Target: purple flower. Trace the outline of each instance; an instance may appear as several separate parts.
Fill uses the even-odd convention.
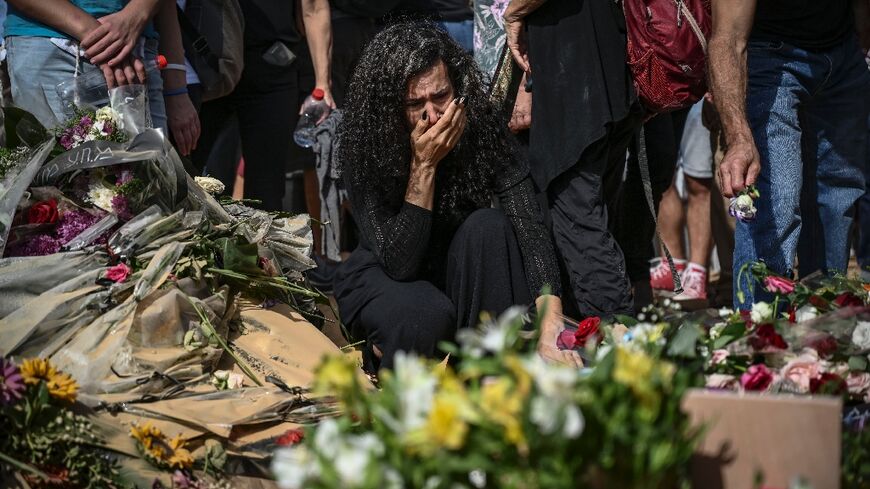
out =
[[[121,186],[128,183],[134,179],[134,171],[126,169],[120,172],[116,182],[116,186]]]
[[[69,131],[65,131],[60,135],[59,143],[64,149],[69,150],[73,148],[73,142],[72,137]]]
[[[52,236],[48,235],[39,235],[20,242],[12,246],[7,252],[7,256],[22,256],[26,257],[33,256],[42,256],[56,253],[60,250],[62,243]]]
[[[100,217],[81,210],[73,210],[65,213],[56,229],[57,239],[61,244],[65,244],[69,242],[80,234],[85,230],[100,220]]]
[[[5,405],[9,405],[22,398],[25,389],[25,385],[19,369],[11,360],[4,357],[0,359],[0,404]]]
[[[129,208],[129,203],[127,198],[124,195],[118,194],[112,198],[111,202],[112,208],[117,215],[121,220],[127,221],[132,219],[133,215]]]

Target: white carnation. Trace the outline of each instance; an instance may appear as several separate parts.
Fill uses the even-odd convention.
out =
[[[215,195],[222,193],[225,189],[225,185],[219,180],[215,178],[211,177],[205,177],[197,176],[195,178],[195,182],[208,193]]]
[[[852,334],[852,341],[859,349],[870,349],[870,322],[864,321],[859,321]]]
[[[773,309],[768,303],[764,302],[759,302],[754,304],[753,304],[750,316],[752,321],[757,324],[765,321],[771,318],[773,314]]]
[[[113,190],[98,183],[92,185],[89,190],[87,196],[88,201],[97,207],[108,212],[112,212],[112,200],[116,194]]]

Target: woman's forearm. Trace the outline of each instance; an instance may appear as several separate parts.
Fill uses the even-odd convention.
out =
[[[435,169],[421,164],[412,163],[410,175],[405,197],[405,201],[428,210],[432,210],[434,203],[434,183]]]

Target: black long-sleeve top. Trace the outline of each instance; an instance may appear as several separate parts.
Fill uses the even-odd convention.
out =
[[[437,216],[435,212],[404,201],[399,206],[387,204],[383,195],[375,189],[356,187],[346,178],[347,186],[355,218],[361,233],[361,244],[375,254],[387,275],[396,280],[405,281],[421,278],[432,278],[432,271],[445,269],[446,264],[446,253],[454,233],[435,232]],[[499,176],[494,184],[493,195],[513,225],[522,255],[525,273],[532,297],[537,297],[546,284],[552,294],[559,295],[561,289],[559,271],[551,238],[543,222],[540,210],[535,197],[533,184],[527,170],[515,169]]]

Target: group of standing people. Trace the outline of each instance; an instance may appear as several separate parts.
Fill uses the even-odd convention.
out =
[[[342,318],[353,334],[365,340],[369,368],[390,367],[398,350],[436,356],[439,343],[476,324],[482,311],[498,314],[512,305],[527,304],[543,315],[538,351],[550,360],[582,364],[576,353],[557,350],[555,338],[563,326],[562,313],[575,318],[632,314],[675,271],[663,262],[649,270],[656,227],[643,190],[648,183],[660,217],[674,202],[669,194],[678,154],[682,154],[690,192],[700,204],[689,211],[692,263],[677,270],[696,297],[705,289],[710,227],[696,210],[708,207],[724,219],[727,202],[711,191],[713,181],[726,199],[754,184],[759,191],[755,221],[737,221],[735,234],[719,232],[718,249],[735,249],[730,271],[735,278],[746,264],[760,259],[780,275],[845,272],[856,209],[865,199],[870,109],[870,75],[866,62],[868,11],[866,0],[712,0],[713,31],[708,43],[709,94],[694,110],[651,115],[638,100],[626,58],[626,24],[620,0],[408,0],[372,3],[362,0],[241,0],[244,23],[244,69],[234,90],[223,98],[201,102],[185,56],[175,0],[11,0],[5,38],[13,102],[36,113],[46,123],[62,119],[63,107],[54,87],[75,73],[101,70],[109,86],[147,82],[153,123],[173,137],[182,154],[192,154],[200,172],[230,115],[236,116],[244,160],[245,194],[270,210],[282,210],[286,162],[296,154],[314,161],[314,155],[287,144],[304,97],[319,87],[330,107],[343,109],[334,136],[334,161],[358,232],[359,246],[330,275]],[[524,73],[512,112],[494,106],[486,94],[504,45]],[[652,177],[644,182],[637,165],[639,133],[645,130]],[[735,279],[735,305],[744,308],[765,297]],[[708,151],[678,151],[680,140],[701,132]],[[173,68],[156,77],[147,64],[160,52]],[[309,209],[315,210],[321,183],[310,172]],[[867,239],[870,216],[861,216],[861,240]],[[275,48],[291,52],[290,61],[275,61]],[[231,188],[234,168],[224,178]]]

